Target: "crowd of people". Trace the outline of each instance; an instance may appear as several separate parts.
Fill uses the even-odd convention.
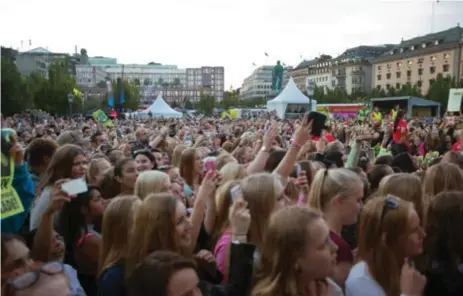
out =
[[[2,295],[173,296],[223,295],[282,296],[334,296],[463,295],[463,199],[463,164],[461,123],[457,120],[405,118],[403,110],[397,110],[394,116],[348,119],[330,119],[320,137],[313,135],[313,123],[307,117],[281,120],[269,115],[246,119],[193,118],[173,119],[114,119],[112,126],[102,126],[93,120],[59,118],[42,113],[38,116],[20,114],[2,119],[2,135],[10,145],[5,153],[14,161],[13,187],[21,200],[23,211],[1,219],[1,273]],[[85,180],[86,191],[71,195],[63,185],[78,179]]]

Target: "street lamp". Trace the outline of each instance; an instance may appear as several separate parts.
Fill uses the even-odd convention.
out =
[[[310,79],[308,77],[306,85],[307,95],[309,98],[309,112],[312,111],[312,100],[314,93],[314,82]]]
[[[75,97],[72,93],[69,93],[67,97],[69,105],[69,118],[71,121],[72,113],[72,104]]]

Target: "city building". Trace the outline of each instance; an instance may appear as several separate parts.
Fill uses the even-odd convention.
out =
[[[240,91],[240,97],[244,100],[262,98],[268,98],[272,93],[272,71],[274,66],[264,65],[266,66],[261,66],[254,70],[251,75],[244,79]],[[287,75],[288,71],[292,70],[292,67],[285,67],[283,75],[282,88],[284,87],[286,81],[288,80]]]
[[[96,66],[86,65],[76,65],[76,72],[75,81],[78,86],[91,88],[96,86],[105,87],[106,83],[105,81],[107,76],[107,72],[101,68]]]
[[[418,37],[403,41],[399,44],[372,61],[373,67],[373,85],[379,89],[400,88],[405,84],[417,85],[421,89],[422,95],[426,94],[430,86],[435,80],[438,74],[449,75],[458,79],[463,83],[463,54],[462,50],[463,40],[463,29],[458,26],[447,30]]]
[[[16,57],[16,64],[19,72],[23,75],[29,75],[33,72],[38,72],[48,79],[48,69],[51,63],[55,61],[63,60],[70,56],[66,53],[54,53],[42,47],[40,47],[24,52],[19,52]]]
[[[308,81],[312,82],[318,87],[323,88],[325,94],[329,89],[333,89],[335,86],[333,82],[332,70],[332,66],[331,62],[332,58],[330,55],[322,55],[315,59],[312,63],[308,65],[308,74],[306,75],[306,79],[304,87],[305,88]]]
[[[309,66],[310,66],[316,63],[315,59],[311,60],[304,60],[293,69],[286,74],[287,78],[292,77],[296,85],[301,91],[305,92],[306,88],[307,78],[309,74]]]
[[[160,93],[167,102],[181,104],[187,100],[194,102],[199,101],[201,94],[214,96],[217,102],[223,100],[224,84],[224,67],[206,67],[182,69],[174,65],[164,65],[157,63],[151,63],[146,65],[134,64],[117,64],[116,59],[104,58],[95,59],[90,57],[89,63],[93,65],[99,65],[100,68],[105,71],[109,79],[116,80],[122,78],[140,86],[140,92],[141,98],[144,104],[150,104]],[[104,64],[104,60],[110,61],[110,64]]]
[[[348,49],[341,55],[331,60],[331,87],[342,88],[349,94],[369,92],[372,88],[373,84],[372,79],[372,66],[371,61],[394,48],[395,45],[386,44],[388,45],[370,46],[360,46]]]
[[[1,58],[6,59],[13,61],[15,61],[18,54],[18,50],[14,50],[16,49],[1,46],[0,50]]]

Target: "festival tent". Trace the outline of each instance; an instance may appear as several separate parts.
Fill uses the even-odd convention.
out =
[[[284,89],[280,92],[276,98],[267,102],[267,107],[268,111],[275,111],[279,118],[284,118],[287,113],[299,113],[305,110],[305,112],[309,111],[309,98],[302,93],[297,87],[292,77],[291,77],[288,82]],[[312,105],[311,112],[316,110],[317,101],[312,98]]]
[[[440,115],[440,103],[438,102],[432,101],[417,97],[409,96],[399,96],[395,97],[375,98],[370,99],[370,108],[377,107],[388,112],[397,105],[399,105],[401,109],[406,110],[406,117],[423,117],[421,118],[435,117]]]
[[[153,117],[175,118],[179,118],[183,116],[184,115],[180,112],[176,111],[169,106],[162,97],[160,94],[156,99],[148,108],[138,114],[147,114],[151,113]]]

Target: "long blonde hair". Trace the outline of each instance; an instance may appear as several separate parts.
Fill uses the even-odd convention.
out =
[[[129,235],[132,230],[135,213],[141,204],[141,200],[135,196],[120,196],[111,200],[104,213],[102,225],[102,233],[105,233],[102,237],[102,244],[100,249],[99,274],[108,268],[127,258],[128,252],[128,247]]]
[[[372,276],[384,290],[386,295],[400,295],[399,281],[401,269],[404,261],[402,238],[409,230],[409,222],[410,212],[413,211],[413,204],[392,195],[374,197],[368,201],[363,209],[360,221],[358,235],[358,251],[357,256],[359,261],[365,261]]]
[[[339,195],[343,196],[348,193],[351,188],[358,184],[363,184],[359,176],[354,172],[348,169],[343,168],[331,169],[322,168],[317,171],[311,185],[309,194],[308,203],[310,207],[324,212],[327,206],[335,196]]]
[[[279,295],[292,296],[304,295],[304,291],[300,291],[301,286],[299,272],[297,265],[297,260],[304,255],[312,239],[310,236],[309,225],[318,219],[322,219],[321,213],[306,207],[290,206],[279,211],[272,216],[267,229],[261,250],[261,268],[257,275],[257,283],[252,292],[252,296],[275,296]]]
[[[127,264],[126,275],[128,277],[138,263],[139,263],[150,253],[157,250],[167,250],[183,254],[186,254],[186,251],[181,249],[175,237],[176,229],[176,211],[177,205],[180,201],[175,197],[170,194],[164,193],[159,194],[151,194],[144,199],[135,216],[133,231],[128,241],[129,249]]]
[[[166,192],[169,188],[165,188],[164,184],[171,179],[169,177],[166,173],[159,171],[152,170],[148,171],[145,171],[140,174],[137,179],[135,185],[135,195],[144,200],[148,195],[158,193]]]

